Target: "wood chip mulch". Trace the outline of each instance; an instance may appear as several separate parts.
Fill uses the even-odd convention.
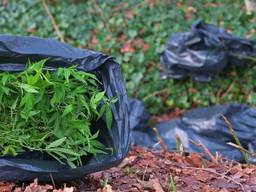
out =
[[[87,192],[91,191],[104,192],[116,192],[120,191],[129,192],[143,191],[154,192],[165,192],[169,191],[186,192],[251,192],[256,191],[256,165],[247,165],[225,160],[219,157],[213,161],[209,161],[202,158],[201,154],[192,153],[188,155],[183,155],[173,152],[148,150],[140,147],[133,147],[129,154],[120,165],[111,169],[93,174],[84,178],[79,181],[74,181],[66,185],[62,184],[57,185],[61,189],[57,189],[50,183],[46,185],[39,185],[36,180],[32,183],[26,186],[21,186],[17,184],[4,182],[0,182],[0,192],[5,192],[14,191],[19,192],[23,191],[28,192],[46,192],[50,191],[57,192]]]

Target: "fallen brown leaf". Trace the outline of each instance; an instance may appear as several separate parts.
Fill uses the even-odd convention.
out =
[[[54,192],[74,192],[74,187],[65,187],[62,189],[57,189],[59,190],[55,189],[52,191]]]
[[[49,185],[38,185],[38,181],[36,178],[33,183],[32,183],[28,186],[25,188],[24,192],[48,192],[48,190],[52,190],[53,188],[53,186]]]
[[[153,187],[155,190],[155,191],[160,192],[164,192],[164,191],[159,181],[159,179],[153,179],[149,181],[152,183]]]
[[[195,7],[189,6],[186,10],[185,18],[187,19],[191,19],[193,16],[197,11]]]
[[[0,192],[8,192],[12,191],[15,185],[14,183],[2,182],[0,182]]]
[[[198,167],[202,167],[202,159],[201,155],[195,153],[191,153],[186,159],[187,162],[193,166]]]

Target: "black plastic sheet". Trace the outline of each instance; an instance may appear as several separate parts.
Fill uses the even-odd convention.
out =
[[[130,125],[128,109],[128,102],[126,92],[125,83],[119,66],[112,57],[105,55],[101,53],[82,49],[74,48],[69,45],[54,40],[20,36],[0,35],[0,71],[22,71],[28,60],[33,61],[38,61],[42,59],[48,58],[46,65],[47,70],[54,70],[59,67],[69,67],[76,64],[78,70],[91,71],[96,73],[102,81],[104,89],[108,97],[112,97],[116,96],[120,99],[112,106],[113,116],[113,127],[108,131],[104,122],[100,121],[95,124],[95,128],[100,128],[100,134],[99,139],[105,146],[113,148],[113,153],[103,154],[87,158],[84,166],[72,169],[67,166],[64,166],[56,161],[45,158],[40,154],[32,152],[19,155],[16,157],[0,158],[0,180],[17,181],[30,181],[37,177],[41,181],[50,181],[51,177],[56,181],[67,181],[73,179],[78,178],[90,173],[106,169],[116,165],[127,155],[130,147]]]
[[[207,82],[211,80],[213,76],[221,72],[225,68],[232,65],[237,66],[245,66],[248,62],[248,57],[256,57],[256,54],[254,46],[254,42],[247,39],[236,37],[228,33],[223,29],[221,29],[214,25],[205,23],[201,20],[197,20],[192,26],[190,31],[177,33],[171,36],[167,43],[166,48],[159,58],[164,67],[164,71],[162,74],[162,78],[166,78],[169,76],[175,79],[184,79],[190,77],[194,80],[200,82]]]
[[[129,105],[130,129],[133,130],[143,130],[146,128],[147,128],[150,117],[150,115],[148,111],[144,106],[143,102],[137,99],[135,99],[129,98],[128,101],[129,101]]]
[[[201,148],[195,145],[193,142],[200,142],[203,144],[214,154],[218,152],[226,158],[238,161],[243,162],[244,158],[240,150],[235,147],[228,144],[229,143],[237,144],[223,117],[224,116],[228,119],[232,126],[243,147],[253,153],[256,148],[256,108],[250,107],[246,105],[236,104],[230,104],[226,105],[218,105],[213,107],[193,109],[185,113],[183,117],[174,119],[168,122],[164,122],[157,125],[156,126],[161,138],[166,144],[169,150],[176,150],[176,136],[179,137],[186,152],[203,152]],[[150,127],[142,129],[135,129],[132,131],[133,139],[133,143],[136,145],[152,148],[161,149],[161,146],[155,132]],[[250,157],[249,161],[256,164],[255,157]]]

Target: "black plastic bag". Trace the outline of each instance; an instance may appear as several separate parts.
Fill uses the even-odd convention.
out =
[[[229,120],[239,139],[244,148],[252,152],[256,149],[256,108],[253,108],[246,105],[236,104],[231,104],[227,105],[219,105],[207,108],[194,109],[189,111],[181,118],[179,118],[158,124],[156,127],[161,137],[166,144],[169,150],[176,150],[176,135],[180,138],[186,152],[202,152],[201,148],[197,146],[191,141],[203,143],[214,155],[217,151],[218,152],[227,158],[242,162],[245,160],[240,150],[228,144],[229,142],[236,144],[235,140],[223,119],[223,115]],[[155,132],[150,128],[145,128],[142,130],[136,129],[132,131],[133,139],[133,144],[151,148],[161,149],[161,145],[159,143]],[[256,164],[255,157],[249,157],[249,161]]]
[[[129,104],[129,109],[130,125],[130,129],[133,130],[144,130],[148,125],[148,124],[150,117],[149,111],[145,108],[143,102],[137,99],[128,98]]]
[[[241,66],[245,66],[248,59],[248,57],[256,56],[254,45],[252,41],[243,38],[235,37],[214,25],[205,23],[201,20],[197,20],[192,26],[190,32],[183,32],[174,34],[167,42],[166,48],[159,58],[164,67],[164,71],[161,78],[165,78],[169,76],[175,79],[184,79],[191,76],[193,80],[201,82],[207,82],[211,80],[212,76],[220,72],[229,65]]]
[[[125,83],[119,66],[112,57],[97,52],[75,48],[57,41],[32,37],[0,35],[0,71],[23,71],[28,59],[31,61],[38,61],[42,59],[48,58],[46,65],[46,69],[53,70],[59,67],[68,67],[76,64],[78,70],[89,71],[95,72],[102,81],[104,88],[108,97],[118,96],[119,100],[112,106],[113,118],[113,126],[110,131],[106,127],[105,123],[101,120],[94,125],[101,128],[99,139],[105,146],[113,148],[113,154],[100,154],[95,157],[93,156],[89,158],[84,166],[73,169],[63,165],[56,161],[45,158],[40,154],[32,152],[28,152],[14,157],[0,157],[0,180],[17,181],[30,181],[37,177],[41,181],[50,181],[51,177],[56,181],[67,181],[73,179],[78,178],[90,173],[106,169],[116,165],[127,155],[130,147],[130,125],[128,110],[128,103],[126,93]]]

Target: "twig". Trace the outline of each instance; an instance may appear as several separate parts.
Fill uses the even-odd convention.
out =
[[[201,141],[196,142],[190,139],[190,143],[191,142],[197,146],[203,149],[204,153],[209,156],[212,161],[216,164],[218,164],[218,162],[215,157],[214,157],[210,151],[205,145],[201,143]]]
[[[240,146],[231,142],[228,142],[227,144],[240,150],[243,151],[248,154],[254,157],[256,157],[256,154],[251,152],[243,147]]]
[[[164,153],[168,153],[168,149],[166,144],[162,139],[157,129],[158,128],[153,128],[153,131],[156,133],[157,139],[161,145],[163,149]]]
[[[221,94],[220,99],[222,99],[227,96],[227,95],[232,89],[234,85],[235,81],[234,79],[223,94]]]
[[[159,141],[153,145],[153,148],[155,148],[160,144],[162,143]]]
[[[156,134],[158,142],[159,143],[161,144],[165,158],[166,159],[170,160],[171,158],[171,156],[169,152],[166,144],[161,137],[159,131],[155,128],[153,128],[153,130]]]
[[[148,167],[149,164],[147,164],[143,173],[142,180],[143,181],[145,181],[145,175],[147,171]]]
[[[224,91],[221,89],[219,89],[216,94],[217,102],[218,103],[222,102],[220,100],[227,96],[227,95],[232,89],[234,85],[235,81],[234,79],[229,85],[227,89],[224,90],[227,90],[223,92],[225,93],[221,93]]]
[[[224,121],[227,125],[227,126],[230,131],[230,132],[234,139],[236,143],[240,148],[240,149],[244,149],[234,129],[233,128],[233,127],[229,120],[223,115],[221,115]],[[248,152],[247,154],[244,150],[240,150],[243,156],[246,163],[249,164],[249,161],[248,158],[249,160],[248,156]]]
[[[236,184],[240,186],[242,190],[243,191],[245,192],[244,186],[239,182],[237,181],[233,178],[226,175],[226,173],[227,173],[229,172],[225,172],[224,174],[219,173],[214,170],[206,168],[189,167],[184,167],[184,168],[191,169],[201,170],[209,172],[217,175],[222,177],[223,178],[228,179],[226,180],[231,181]]]
[[[216,161],[220,162],[222,159],[222,155],[217,151],[216,150],[215,157]]]
[[[141,99],[144,101],[150,98],[151,97],[161,94],[168,91],[170,89],[166,88],[158,91],[153,92],[153,93],[148,95]]]
[[[56,188],[56,187],[52,174],[50,172],[50,176],[52,184],[54,188],[55,190]]]
[[[222,174],[222,178],[225,178],[223,176],[228,174],[232,169],[232,167],[230,168]]]
[[[50,11],[48,6],[45,1],[46,0],[42,0],[42,3],[46,12],[49,17],[54,28],[56,32],[56,33],[60,39],[61,42],[65,42],[64,38],[61,32],[60,31],[59,27],[56,21]]]
[[[240,59],[246,59],[253,62],[256,62],[256,54],[249,56],[239,54],[231,53],[231,55],[238,57]]]
[[[181,139],[179,135],[177,133],[176,136],[176,149],[179,154],[183,155],[184,153],[184,147]]]

